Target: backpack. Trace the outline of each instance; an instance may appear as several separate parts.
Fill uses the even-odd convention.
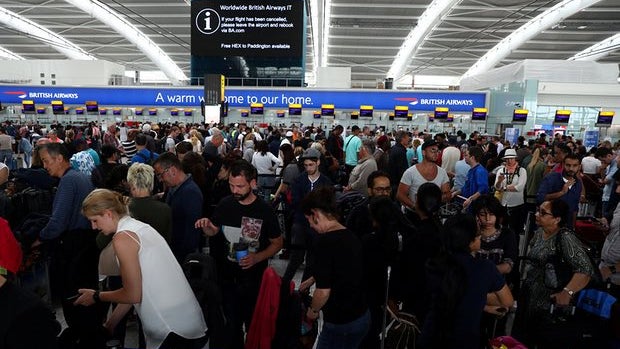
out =
[[[223,298],[221,289],[217,281],[217,273],[215,261],[211,256],[200,253],[192,253],[187,255],[183,264],[183,271],[187,279],[202,310],[204,318],[208,328],[207,335],[209,339],[209,346],[213,348],[220,348],[227,347],[226,343],[230,340],[231,336],[227,334],[227,320],[224,313],[223,306]]]
[[[136,153],[136,155],[145,160],[145,164],[151,165],[152,167],[155,160],[152,151],[149,151],[149,157],[147,158],[144,154],[140,152]]]
[[[165,138],[154,139],[155,148],[155,152],[159,154],[162,154],[166,152],[166,142],[168,138],[169,137],[163,137]]]
[[[336,199],[336,203],[340,216],[341,222],[346,222],[349,214],[357,207],[365,204],[369,201],[365,196],[356,190],[352,190],[341,194],[337,194]]]

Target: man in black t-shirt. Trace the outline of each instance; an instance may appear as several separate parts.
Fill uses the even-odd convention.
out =
[[[222,199],[215,209],[211,218],[201,218],[195,223],[196,228],[201,228],[206,235],[210,237],[210,252],[216,262],[219,280],[221,284],[224,298],[224,310],[235,331],[234,347],[243,348],[243,338],[242,325],[249,327],[259,290],[263,272],[267,267],[269,258],[279,252],[283,244],[283,240],[277,218],[272,208],[262,200],[258,200],[252,190],[256,185],[257,171],[246,160],[238,160],[231,166],[229,180],[232,195]],[[248,247],[239,247],[241,244]]]

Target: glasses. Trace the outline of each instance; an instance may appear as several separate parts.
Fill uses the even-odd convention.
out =
[[[376,192],[390,193],[391,191],[391,187],[375,187],[371,189]]]
[[[155,175],[157,179],[161,179],[162,176],[169,171],[170,167],[165,168],[161,173],[156,173]]]
[[[552,213],[548,212],[545,211],[539,208],[539,209],[536,210],[536,213],[542,216],[548,215],[552,215]]]

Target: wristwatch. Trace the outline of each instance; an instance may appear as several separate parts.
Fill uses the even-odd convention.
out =
[[[575,292],[571,290],[566,287],[564,287],[563,290],[568,293],[568,295],[572,298]]]
[[[612,265],[608,267],[611,273],[614,274],[617,272],[616,267],[615,265]]]
[[[98,290],[96,290],[93,295],[93,299],[95,303],[99,303],[101,301],[100,298],[100,291]]]

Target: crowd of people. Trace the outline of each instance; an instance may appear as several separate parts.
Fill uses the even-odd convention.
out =
[[[25,252],[44,251],[49,254],[49,274],[53,298],[60,303],[71,333],[55,338],[60,330],[46,306],[18,288],[19,272],[9,260],[22,257],[11,243],[0,245],[0,305],[24,298],[28,307],[14,307],[0,316],[0,348],[54,348],[70,341],[82,348],[98,348],[105,337],[123,339],[126,319],[134,308],[141,324],[141,348],[202,348],[206,340],[215,338],[182,269],[188,255],[206,250],[215,262],[227,328],[222,348],[244,348],[264,273],[273,257],[289,261],[281,279],[287,285],[304,266],[298,291],[312,296],[304,318],[310,323],[321,317],[323,323],[316,342],[316,348],[380,348],[386,306],[394,316],[413,314],[421,333],[417,341],[420,348],[482,348],[492,336],[508,332],[530,347],[554,347],[543,331],[552,322],[549,307],[573,304],[576,296],[597,274],[614,284],[620,282],[616,268],[620,268],[620,219],[617,146],[606,140],[588,151],[579,139],[558,134],[549,139],[544,133],[531,140],[521,137],[513,144],[497,136],[432,133],[337,125],[331,131],[312,126],[254,128],[244,124],[120,124],[75,126],[54,124],[46,130],[37,125],[14,125],[7,122],[0,127],[0,185],[19,178],[38,188],[56,188],[49,219],[34,238],[20,241]],[[581,203],[590,205],[602,229],[610,231],[601,248],[600,264],[594,265],[575,229]],[[570,271],[569,276],[550,279],[546,267],[550,258],[556,256]],[[34,316],[46,328],[41,335],[15,339]],[[506,314],[517,310],[514,326],[506,324]],[[525,256],[519,256],[519,243],[527,245]],[[535,222],[525,225],[529,213],[534,214]],[[107,277],[105,284],[99,283],[99,274]],[[115,305],[108,317],[108,303]]]

